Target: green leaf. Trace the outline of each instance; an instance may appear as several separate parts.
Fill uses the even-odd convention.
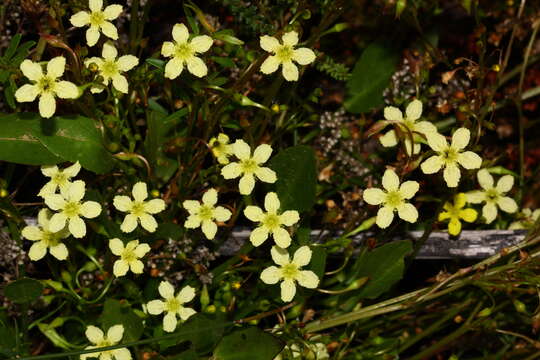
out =
[[[146,62],[147,63],[163,71],[165,66],[166,61],[159,59],[150,58],[145,60]]]
[[[43,120],[38,114],[30,113],[8,115],[0,118],[0,160],[32,165],[48,165],[66,161],[74,162],[79,161],[83,167],[97,173],[106,173],[111,169],[114,163],[112,157],[103,145],[101,136],[92,119],[80,116],[58,117]]]
[[[366,112],[383,104],[383,92],[388,86],[392,75],[395,71],[400,57],[399,49],[395,46],[381,41],[376,41],[368,46],[364,51],[355,66],[351,77],[347,83],[347,97],[344,104],[346,109],[350,112],[355,113],[361,113]]]
[[[214,351],[214,356],[216,360],[272,360],[280,353],[284,346],[283,342],[277,338],[255,327],[245,329],[236,331],[231,334],[224,337],[220,342]]]
[[[7,285],[4,290],[4,295],[14,302],[19,304],[26,303],[30,303],[38,298],[42,293],[43,289],[43,285],[37,280],[29,278],[22,278],[12,282]]]
[[[9,46],[3,56],[4,60],[8,60],[15,55],[18,46],[22,37],[22,34],[18,33],[19,34],[14,35],[10,42]]]
[[[223,30],[225,31],[220,31],[213,34],[213,37],[216,39],[221,40],[227,43],[234,45],[243,45],[244,43],[243,41],[232,35],[232,31],[231,31]]]
[[[142,321],[128,305],[123,305],[120,301],[112,299],[106,299],[104,306],[103,311],[100,317],[100,320],[103,326],[104,331],[113,326],[121,323],[124,327],[124,335],[122,341],[127,342],[138,340],[142,335],[144,328]]]
[[[277,178],[276,187],[282,210],[293,209],[300,211],[305,211],[310,210],[315,203],[316,197],[316,184],[317,178],[315,153],[311,147],[302,145],[286,148],[277,154],[270,162],[270,167],[277,173]]]
[[[351,282],[360,278],[365,277],[369,278],[368,282],[356,294],[362,298],[375,298],[391,288],[396,283],[402,278],[404,269],[404,257],[412,251],[412,243],[408,240],[402,240],[389,243],[362,254],[355,262],[352,273],[350,276]]]

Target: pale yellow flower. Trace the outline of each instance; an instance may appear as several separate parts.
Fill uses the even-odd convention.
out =
[[[147,310],[150,315],[158,315],[164,312],[166,313],[163,319],[163,329],[167,332],[172,332],[177,328],[177,315],[184,321],[196,313],[192,308],[184,307],[184,304],[191,301],[195,296],[195,289],[190,286],[185,286],[175,298],[174,288],[168,281],[162,281],[157,289],[164,300],[152,300],[147,305]]]
[[[271,252],[272,260],[281,267],[271,266],[263,270],[260,276],[261,280],[267,284],[275,284],[282,280],[281,285],[281,299],[285,302],[289,302],[294,298],[296,291],[296,281],[301,286],[312,289],[316,288],[319,283],[319,279],[314,272],[307,270],[301,270],[302,267],[308,265],[311,259],[312,252],[308,246],[302,246],[295,251],[292,261],[291,261],[287,250],[273,245]]]
[[[462,226],[460,220],[463,220],[470,223],[476,221],[478,214],[475,209],[469,208],[464,208],[467,202],[467,198],[466,194],[462,193],[457,193],[454,198],[454,203],[446,202],[443,206],[444,211],[440,212],[438,216],[438,221],[443,221],[449,219],[448,232],[451,235],[458,235],[461,231]]]
[[[495,220],[498,212],[497,210],[497,206],[502,210],[508,213],[515,213],[518,209],[517,203],[511,198],[504,195],[512,189],[514,182],[513,176],[509,175],[505,175],[500,178],[495,187],[493,176],[485,169],[478,170],[477,177],[478,181],[483,190],[473,191],[467,193],[467,201],[475,204],[485,202],[485,204],[482,209],[482,214],[488,224]]]
[[[416,99],[407,105],[405,118],[400,110],[395,107],[385,107],[384,114],[385,119],[394,122],[396,126],[400,126],[405,139],[405,146],[408,154],[418,154],[420,150],[420,146],[417,133],[424,135],[431,132],[437,132],[436,126],[427,121],[416,121],[421,118],[422,110],[422,102]],[[395,130],[391,130],[379,138],[379,140],[384,147],[392,147],[397,145],[398,141]],[[411,153],[411,142],[409,132],[412,133],[414,143],[413,150]]]
[[[540,217],[540,208],[533,211],[529,208],[524,208],[518,217],[520,219],[511,223],[508,229],[510,230],[514,230],[531,229]]]
[[[66,60],[61,55],[50,60],[47,64],[47,74],[43,73],[41,65],[30,60],[25,60],[21,63],[20,68],[22,72],[33,84],[26,84],[19,88],[15,93],[15,97],[18,102],[33,102],[39,95],[39,111],[41,116],[45,118],[49,118],[56,112],[56,102],[55,97],[66,99],[73,99],[79,97],[79,91],[76,85],[68,81],[58,80],[64,73]]]
[[[150,251],[150,246],[144,243],[140,244],[138,240],[129,241],[125,248],[122,240],[115,238],[109,240],[109,247],[112,253],[117,256],[120,256],[120,259],[116,261],[113,266],[113,274],[118,277],[125,275],[129,269],[136,274],[142,274],[144,266],[140,258]]]
[[[382,182],[382,186],[386,191],[379,188],[371,188],[364,190],[363,197],[368,204],[375,205],[382,205],[377,214],[376,223],[380,228],[385,228],[389,226],[393,220],[394,216],[394,211],[397,211],[400,218],[408,222],[413,223],[417,221],[418,215],[417,209],[410,203],[405,201],[413,198],[419,188],[419,183],[415,181],[407,181],[400,185],[399,178],[393,170],[387,169],[383,175]]]
[[[89,341],[95,345],[85,347],[85,350],[93,349],[117,345],[123,337],[124,329],[123,325],[119,324],[109,327],[106,337],[102,330],[96,327],[91,325],[87,327],[85,334]],[[80,355],[81,360],[98,357],[101,360],[131,360],[132,356],[130,352],[127,348],[112,349],[114,350],[98,351]]]
[[[94,63],[97,67],[100,75],[103,79],[103,85],[108,86],[110,79],[115,89],[123,93],[128,93],[128,81],[122,73],[130,70],[137,65],[139,61],[138,58],[132,55],[125,55],[117,58],[118,52],[112,43],[107,42],[103,45],[102,58],[96,57],[92,57],[85,60],[85,64],[87,67]],[[99,93],[103,91],[103,87],[94,86],[90,89],[92,93]]]
[[[172,79],[178,77],[183,70],[185,64],[190,73],[198,77],[202,77],[206,75],[208,71],[207,67],[201,58],[195,56],[199,53],[203,53],[209,50],[213,43],[213,39],[206,35],[195,36],[189,41],[189,33],[187,27],[183,24],[175,24],[172,31],[173,42],[165,41],[162,46],[161,53],[164,57],[171,57],[172,59],[168,61],[165,67],[165,77]]]
[[[281,226],[291,226],[299,221],[299,213],[294,210],[289,210],[282,213],[278,213],[280,206],[280,202],[276,193],[270,192],[265,197],[265,201],[264,205],[266,213],[259,207],[250,205],[245,208],[244,215],[250,220],[254,222],[259,222],[258,227],[253,230],[250,235],[250,240],[254,246],[260,246],[268,237],[272,233],[275,243],[282,248],[287,248],[291,242],[291,238],[288,231]]]
[[[214,156],[220,164],[225,165],[229,163],[229,157],[233,155],[233,146],[229,142],[229,138],[226,134],[220,133],[216,139],[216,137],[210,138],[209,145]]]
[[[121,230],[124,232],[132,232],[137,226],[139,221],[143,228],[150,232],[154,232],[158,225],[155,219],[152,215],[160,212],[164,210],[166,206],[164,201],[161,199],[154,199],[147,201],[144,200],[148,198],[147,185],[143,182],[138,182],[133,186],[132,193],[134,200],[132,200],[127,196],[119,195],[114,197],[113,202],[114,206],[120,211],[129,213],[125,217],[121,226]]]
[[[239,162],[233,162],[223,167],[221,171],[222,176],[226,179],[231,179],[236,178],[242,175],[239,184],[239,190],[242,195],[250,195],[253,189],[255,182],[255,177],[264,182],[270,183],[274,183],[277,179],[275,172],[269,168],[260,166],[268,160],[272,152],[271,146],[266,144],[259,145],[251,156],[251,150],[248,144],[241,140],[236,140],[232,146],[234,154],[239,160]]]
[[[223,222],[229,220],[232,214],[231,211],[221,206],[215,206],[218,200],[217,190],[213,189],[209,189],[202,197],[202,205],[199,201],[191,200],[187,200],[183,202],[183,206],[190,214],[187,220],[185,221],[184,226],[189,229],[200,227],[207,239],[213,239],[217,232],[217,225],[214,221]]]
[[[49,224],[51,213],[46,209],[41,209],[38,214],[38,226],[27,226],[22,229],[21,235],[28,240],[35,241],[31,247],[28,254],[30,259],[33,261],[39,260],[45,256],[48,249],[51,254],[52,255],[59,260],[65,260],[68,256],[68,250],[61,240],[69,236],[69,232],[65,229],[53,233],[50,229]]]
[[[56,192],[58,188],[62,189],[66,191],[68,186],[71,184],[71,178],[75,177],[80,171],[81,167],[78,161],[70,166],[60,171],[56,165],[52,166],[42,166],[41,171],[43,175],[51,178],[51,180],[43,186],[37,196],[43,197],[48,194],[52,194]]]
[[[86,224],[80,217],[89,218],[96,218],[101,212],[101,206],[98,202],[91,201],[81,202],[85,194],[85,183],[81,180],[77,180],[72,183],[63,191],[59,194],[49,194],[44,196],[45,204],[51,209],[57,212],[50,218],[49,225],[50,231],[57,232],[63,229],[67,221],[69,232],[76,238],[81,238],[85,236],[86,232]]]
[[[294,31],[286,32],[282,37],[283,44],[280,44],[279,40],[274,37],[266,35],[260,37],[260,46],[266,51],[272,53],[262,64],[260,69],[262,73],[267,74],[275,72],[281,64],[282,66],[282,74],[287,81],[298,81],[299,73],[297,66],[292,62],[294,61],[301,65],[306,65],[312,63],[316,57],[315,53],[310,48],[295,48],[298,43],[298,33]]]
[[[111,39],[116,40],[118,39],[117,29],[110,21],[115,19],[122,13],[122,6],[117,4],[110,5],[103,9],[103,0],[89,0],[89,6],[90,12],[81,11],[71,16],[70,21],[73,26],[80,27],[90,25],[86,32],[86,40],[89,47],[94,46],[100,38],[100,29],[103,34]]]
[[[437,172],[444,167],[443,177],[448,187],[457,187],[461,176],[460,170],[458,164],[467,169],[476,169],[480,167],[482,162],[482,158],[472,151],[461,151],[468,145],[470,138],[470,131],[465,128],[460,128],[453,134],[450,146],[445,137],[435,132],[427,133],[426,135],[429,146],[438,154],[433,156],[423,162],[420,167],[425,174],[432,174]]]

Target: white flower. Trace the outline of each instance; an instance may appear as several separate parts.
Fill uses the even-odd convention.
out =
[[[129,241],[126,247],[119,238],[109,239],[109,248],[114,255],[120,256],[120,259],[116,261],[113,266],[113,274],[118,277],[125,275],[129,269],[136,274],[141,274],[143,271],[144,264],[138,259],[143,257],[146,253],[150,251],[150,246],[144,243],[140,244],[138,240]]]
[[[260,46],[266,51],[272,53],[263,63],[260,70],[265,74],[269,74],[274,72],[278,69],[279,65],[282,65],[282,74],[287,81],[297,81],[299,76],[298,68],[293,62],[293,60],[302,65],[306,65],[312,63],[316,58],[315,54],[311,49],[305,48],[294,49],[298,42],[298,33],[294,31],[285,33],[282,37],[283,45],[274,37],[266,35],[260,37]]]
[[[118,39],[117,28],[109,21],[116,19],[122,11],[122,6],[117,4],[109,5],[103,10],[103,0],[89,0],[89,6],[90,12],[81,11],[73,15],[70,19],[70,21],[74,27],[81,27],[90,25],[86,32],[86,40],[89,47],[94,46],[100,38],[100,30],[106,36],[114,40]]]
[[[167,41],[163,43],[161,52],[164,57],[173,57],[167,63],[165,67],[165,78],[174,79],[179,76],[186,64],[189,72],[197,77],[201,77],[206,75],[208,71],[207,67],[200,57],[195,56],[199,53],[203,53],[209,50],[213,42],[212,38],[206,35],[196,36],[189,41],[189,32],[184,24],[175,24],[172,31],[174,42]]]
[[[18,102],[33,102],[39,95],[39,111],[41,116],[45,118],[49,118],[56,112],[56,103],[55,96],[64,99],[73,99],[79,97],[79,91],[76,85],[68,81],[60,81],[57,79],[63,75],[66,61],[64,57],[59,56],[50,60],[47,64],[47,72],[45,75],[42,71],[41,65],[30,60],[25,60],[21,63],[20,68],[23,73],[34,84],[26,84],[19,88],[15,93],[15,97]]]
[[[86,330],[85,334],[89,341],[95,345],[85,347],[85,350],[93,349],[117,345],[123,337],[124,327],[120,324],[109,327],[106,337],[102,330],[94,326],[88,326]],[[99,351],[80,355],[80,359],[83,360],[90,357],[92,358],[99,357],[99,360],[131,360],[132,358],[130,351],[126,348],[112,349],[114,350]]]
[[[427,140],[430,147],[438,154],[430,157],[421,164],[422,171],[426,174],[432,174],[438,172],[441,168],[445,168],[443,175],[448,187],[457,187],[461,176],[458,164],[462,166],[466,169],[476,169],[481,166],[482,160],[477,154],[471,151],[461,151],[468,145],[470,138],[470,131],[465,128],[459,128],[453,135],[451,145],[448,145],[446,138],[438,133],[432,132],[426,134]]]
[[[164,312],[166,313],[163,319],[163,329],[167,332],[173,332],[177,325],[177,315],[184,321],[196,313],[196,311],[191,308],[184,307],[183,304],[191,301],[195,296],[195,289],[189,286],[185,286],[178,294],[175,298],[174,293],[174,288],[168,281],[162,281],[157,289],[164,300],[152,300],[147,305],[148,314],[158,315]]]
[[[393,220],[394,216],[394,211],[397,211],[400,218],[406,221],[413,223],[417,221],[418,215],[417,209],[411,204],[405,201],[410,199],[415,195],[419,188],[419,183],[415,181],[407,181],[400,185],[399,178],[393,170],[387,169],[383,175],[382,182],[383,188],[387,191],[377,188],[371,188],[364,190],[363,197],[366,202],[371,205],[382,205],[377,214],[376,221],[377,225],[381,228],[385,228],[389,226]]]
[[[254,246],[259,246],[268,238],[269,234],[273,235],[275,243],[282,248],[287,248],[291,242],[291,238],[288,231],[281,226],[291,226],[299,221],[299,213],[294,210],[288,210],[279,215],[280,202],[276,193],[270,192],[265,197],[265,205],[266,213],[259,207],[250,205],[245,208],[244,215],[250,220],[254,222],[259,222],[259,226],[250,233],[250,240]]]
[[[269,168],[260,166],[268,160],[272,152],[271,146],[266,144],[259,145],[251,156],[251,150],[248,144],[241,140],[236,140],[233,146],[234,155],[239,159],[239,162],[232,162],[222,168],[221,173],[225,179],[231,179],[236,178],[242,175],[239,184],[239,190],[242,195],[250,195],[253,189],[255,182],[255,176],[261,181],[269,183],[274,183],[277,179],[275,172]]]
[[[133,186],[132,193],[134,200],[132,200],[127,196],[115,196],[113,200],[114,205],[119,211],[126,212],[130,212],[125,217],[120,229],[124,232],[132,232],[137,226],[139,220],[141,225],[141,226],[149,232],[154,232],[157,227],[157,223],[152,214],[157,214],[165,209],[165,202],[161,199],[153,199],[148,201],[144,201],[148,196],[146,183],[142,182],[138,182]]]
[[[49,223],[49,229],[53,232],[57,232],[63,229],[67,221],[69,231],[75,238],[81,238],[85,236],[86,232],[86,224],[80,217],[91,218],[96,218],[101,212],[101,206],[98,202],[90,201],[82,202],[85,192],[85,183],[81,180],[77,180],[69,185],[66,189],[59,194],[49,194],[44,196],[44,200],[46,205],[53,210],[58,212],[51,217]]]
[[[199,201],[191,200],[187,200],[183,202],[183,206],[190,214],[184,225],[186,228],[191,229],[201,226],[203,232],[207,239],[213,239],[217,232],[217,226],[214,221],[224,222],[230,219],[232,213],[227,209],[221,206],[215,206],[218,200],[217,190],[213,189],[209,189],[202,197],[202,205]]]
[[[81,167],[78,161],[70,166],[60,171],[56,165],[52,166],[42,166],[41,171],[44,175],[51,178],[49,182],[43,186],[37,196],[43,197],[46,195],[55,193],[58,188],[63,189],[63,191],[66,191],[68,186],[71,184],[70,180],[78,174],[81,168]]]
[[[68,251],[66,246],[60,241],[69,236],[69,232],[65,228],[57,232],[51,232],[49,225],[50,217],[51,213],[46,209],[41,209],[38,214],[38,222],[39,226],[26,226],[22,231],[22,236],[28,240],[35,241],[31,247],[28,254],[30,259],[33,261],[37,261],[44,257],[48,248],[51,255],[52,255],[59,260],[65,260],[68,256]]]
[[[406,107],[406,115],[404,118],[401,110],[395,107],[385,107],[384,112],[384,116],[386,120],[393,121],[398,126],[400,126],[405,138],[405,147],[409,155],[419,153],[420,149],[420,145],[417,141],[419,140],[415,133],[423,134],[424,135],[431,132],[437,132],[436,126],[427,121],[416,121],[421,118],[422,110],[422,102],[416,99],[415,99]],[[379,138],[379,140],[384,147],[392,147],[397,145],[397,138],[395,130],[391,130]],[[412,132],[414,144],[412,154],[411,151],[411,142],[409,132]]]
[[[132,55],[125,55],[117,58],[118,52],[111,42],[106,42],[103,47],[102,54],[102,58],[96,57],[92,57],[85,60],[85,64],[87,67],[94,63],[97,67],[100,75],[103,79],[103,85],[108,86],[110,79],[115,89],[123,93],[128,93],[128,80],[120,73],[128,71],[135,67],[139,62],[138,58]],[[94,85],[91,89],[91,93],[99,93],[103,91],[103,88]]]
[[[471,191],[466,194],[468,202],[473,203],[477,203],[486,202],[482,209],[482,213],[487,223],[491,223],[497,217],[497,206],[502,210],[508,213],[514,213],[519,209],[514,199],[511,198],[504,195],[512,189],[514,182],[514,178],[510,175],[502,176],[498,181],[496,186],[494,186],[494,180],[491,174],[485,169],[480,169],[477,174],[478,181],[483,190],[484,191]]]
[[[220,164],[225,165],[229,163],[229,158],[233,153],[233,146],[229,142],[229,138],[226,134],[220,133],[216,139],[216,137],[210,138],[209,145],[212,151],[212,153]]]
[[[317,287],[319,283],[319,279],[314,272],[306,270],[301,270],[301,267],[306,266],[311,261],[312,252],[308,246],[303,246],[297,249],[291,262],[288,251],[273,245],[271,252],[272,260],[281,267],[271,266],[263,270],[260,276],[261,280],[267,284],[275,284],[281,280],[281,299],[286,302],[290,301],[294,298],[296,291],[295,282],[304,287],[312,289]]]

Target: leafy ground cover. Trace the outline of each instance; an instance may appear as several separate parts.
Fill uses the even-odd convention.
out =
[[[0,294],[0,357],[8,359],[97,358],[101,360],[156,359],[536,359],[540,354],[539,330],[540,150],[538,109],[540,43],[538,37],[540,5],[531,1],[384,1],[246,1],[94,0],[8,0],[0,4],[0,226],[2,288]],[[447,259],[426,262],[414,258],[433,231],[448,232],[457,243],[463,230],[522,229],[525,240],[482,260]],[[407,231],[422,230],[420,239],[408,239]],[[353,237],[363,233],[372,234],[359,244]],[[245,242],[235,235],[239,230],[249,234]]]

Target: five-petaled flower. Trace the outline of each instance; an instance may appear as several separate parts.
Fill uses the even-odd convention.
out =
[[[432,174],[437,172],[444,167],[443,177],[448,187],[457,187],[461,176],[460,170],[458,164],[467,169],[476,169],[480,167],[482,162],[482,158],[472,151],[461,151],[468,145],[470,138],[470,131],[465,128],[459,128],[452,136],[451,144],[449,146],[445,137],[439,133],[431,132],[426,134],[427,140],[429,145],[437,154],[430,157],[421,164],[422,171],[426,174]]]
[[[165,67],[165,77],[172,79],[178,77],[183,70],[185,63],[190,73],[198,77],[202,77],[206,75],[208,71],[207,67],[201,58],[195,56],[199,53],[203,53],[209,50],[213,42],[212,38],[206,35],[195,36],[189,41],[189,33],[187,27],[183,24],[175,24],[172,31],[173,42],[167,41],[162,44],[161,54],[165,57],[171,57],[172,59],[168,61]]]
[[[133,231],[138,226],[138,220],[143,228],[150,232],[154,232],[158,225],[155,219],[152,215],[160,212],[165,209],[165,202],[161,199],[154,199],[147,201],[144,200],[148,197],[147,186],[145,182],[138,182],[133,186],[132,193],[134,200],[131,200],[128,196],[120,195],[114,197],[113,202],[114,206],[120,211],[125,212],[130,212],[125,217],[121,226],[121,231],[128,233]]]
[[[467,202],[467,198],[466,194],[462,193],[457,193],[454,198],[454,203],[446,202],[443,206],[444,211],[440,212],[438,216],[438,221],[443,221],[449,219],[448,232],[451,235],[458,235],[461,231],[462,226],[460,220],[463,220],[470,223],[474,222],[477,218],[477,211],[471,208],[464,208]]]
[[[202,205],[199,201],[193,200],[186,200],[183,202],[183,206],[190,214],[184,225],[186,228],[191,229],[201,227],[203,232],[207,239],[213,239],[217,232],[217,225],[214,221],[223,222],[229,220],[232,214],[231,211],[221,206],[215,206],[218,200],[218,195],[216,190],[212,188],[205,192],[202,198]]]
[[[68,81],[58,80],[64,73],[66,61],[64,57],[59,56],[50,60],[47,64],[47,74],[43,73],[41,65],[30,60],[25,60],[21,63],[20,68],[22,72],[33,84],[25,84],[16,91],[15,97],[18,102],[33,102],[39,95],[39,111],[41,116],[45,118],[49,118],[56,112],[56,103],[55,96],[64,99],[73,99],[79,97],[79,91],[76,85]]]
[[[276,193],[270,192],[265,197],[265,201],[264,206],[267,212],[266,213],[259,207],[250,205],[245,208],[244,215],[250,220],[254,222],[259,222],[259,226],[250,233],[250,240],[254,246],[260,246],[268,237],[272,233],[275,243],[282,248],[287,248],[291,242],[291,238],[288,231],[281,226],[291,226],[299,221],[299,213],[294,210],[288,210],[279,215],[280,202]]]
[[[255,182],[255,176],[261,181],[269,183],[274,183],[277,179],[275,172],[269,168],[259,166],[268,160],[272,152],[271,146],[266,144],[259,145],[251,156],[251,150],[248,144],[242,140],[236,140],[233,146],[234,155],[239,159],[239,162],[232,162],[222,168],[221,173],[225,179],[232,179],[243,175],[239,183],[239,190],[242,195],[250,195],[253,189]]]
[[[129,269],[136,274],[141,274],[143,271],[144,265],[139,259],[143,257],[146,253],[150,251],[150,245],[143,243],[139,244],[139,240],[132,240],[124,247],[122,240],[115,238],[109,240],[109,247],[112,253],[117,256],[120,256],[120,259],[116,261],[113,266],[113,274],[118,277],[125,275]]]
[[[512,189],[514,182],[513,176],[509,175],[505,175],[500,178],[495,187],[493,176],[485,169],[478,170],[477,177],[478,181],[483,190],[472,191],[467,193],[467,201],[475,204],[485,202],[485,204],[482,209],[482,214],[488,224],[495,220],[498,212],[497,210],[497,206],[502,210],[508,213],[514,213],[519,209],[514,199],[511,198],[504,195]]]
[[[110,79],[115,89],[123,93],[128,93],[128,80],[120,73],[128,71],[137,65],[139,61],[138,58],[132,55],[125,55],[117,58],[118,53],[117,50],[112,43],[107,42],[103,45],[102,58],[96,57],[92,57],[85,60],[85,64],[88,68],[92,63],[96,65],[100,75],[103,79],[103,85],[108,86]],[[99,93],[103,91],[103,88],[98,86],[92,86],[91,91],[93,93]]]
[[[51,209],[57,212],[49,219],[49,230],[53,232],[57,232],[63,229],[68,221],[68,231],[76,238],[81,238],[85,236],[86,232],[86,227],[85,223],[81,217],[90,218],[96,218],[101,212],[101,206],[98,202],[90,201],[82,202],[85,192],[85,183],[81,180],[77,180],[72,183],[63,191],[59,194],[49,194],[44,196],[45,204]]]
[[[384,112],[384,116],[386,120],[394,122],[400,129],[404,136],[405,147],[409,155],[419,153],[420,149],[420,145],[418,142],[418,137],[417,133],[424,135],[428,133],[437,131],[436,127],[431,122],[425,121],[416,121],[421,118],[422,110],[422,102],[416,99],[407,105],[405,118],[400,110],[394,106],[385,107]],[[396,134],[396,130],[391,130],[379,138],[379,140],[383,146],[388,147],[396,146],[398,140]],[[411,134],[414,142],[413,150],[411,154]]]
[[[85,334],[89,341],[95,345],[85,347],[85,350],[93,349],[117,345],[123,337],[124,329],[123,325],[117,324],[109,328],[106,337],[102,330],[96,327],[91,325],[87,327]],[[116,349],[94,352],[80,355],[80,359],[83,360],[87,358],[99,357],[99,360],[131,360],[132,356],[130,352],[127,348],[120,348]]]
[[[377,188],[371,188],[364,190],[363,197],[368,204],[375,205],[382,205],[377,214],[376,219],[377,225],[381,228],[385,228],[389,226],[393,220],[394,216],[394,211],[397,211],[400,218],[411,223],[416,222],[418,217],[418,211],[411,203],[404,201],[410,199],[415,195],[419,188],[418,182],[414,181],[406,181],[400,185],[399,178],[393,170],[387,169],[383,175],[382,182],[382,186],[387,191]]]
[[[225,165],[229,163],[229,158],[233,153],[233,146],[229,142],[229,137],[225,134],[221,133],[216,137],[218,138],[214,137],[210,139],[209,143],[212,153],[217,160],[220,164]]]
[[[281,280],[281,299],[286,302],[290,301],[294,298],[296,291],[296,287],[295,282],[304,287],[312,289],[316,288],[319,283],[319,279],[314,272],[307,270],[301,270],[302,267],[308,265],[311,259],[312,253],[311,249],[307,246],[302,246],[295,251],[292,261],[291,261],[287,250],[281,248],[274,245],[271,250],[271,254],[273,261],[281,267],[271,266],[263,270],[260,276],[261,280],[267,284],[275,284]]]
[[[110,5],[103,9],[103,0],[89,0],[89,6],[90,12],[81,11],[71,16],[70,21],[73,26],[80,27],[90,25],[86,32],[86,39],[88,46],[92,47],[96,44],[100,36],[100,29],[103,34],[111,39],[116,40],[118,39],[117,28],[109,21],[116,19],[122,11],[122,6],[117,4]]]
[[[282,37],[283,44],[280,44],[279,40],[274,37],[266,35],[260,37],[260,46],[266,51],[272,53],[263,63],[260,69],[262,73],[267,74],[273,73],[278,69],[279,65],[282,65],[282,74],[287,81],[297,81],[299,76],[298,68],[293,62],[293,60],[302,65],[306,65],[312,63],[316,57],[315,53],[310,48],[301,48],[295,49],[295,47],[298,43],[298,33],[294,31],[286,32]]]
[[[48,248],[51,255],[52,255],[59,260],[65,260],[68,256],[68,251],[66,246],[60,241],[69,236],[69,232],[65,228],[57,232],[53,232],[50,230],[49,223],[51,214],[48,209],[41,209],[38,214],[38,226],[27,226],[22,229],[22,236],[28,240],[35,241],[31,247],[28,254],[30,259],[33,261],[39,260],[45,256]]]
[[[191,301],[195,296],[195,289],[189,286],[185,286],[175,298],[174,292],[174,288],[168,281],[162,281],[157,289],[164,300],[152,300],[147,305],[147,312],[153,315],[158,315],[164,312],[166,313],[163,319],[163,329],[167,332],[173,332],[177,325],[177,315],[184,321],[196,313],[196,311],[191,308],[185,307],[182,305]]]
[[[80,171],[81,167],[78,161],[70,166],[60,171],[56,165],[52,166],[42,166],[41,171],[43,175],[51,178],[50,181],[43,186],[37,196],[43,197],[46,195],[55,193],[59,187],[62,191],[66,191],[68,186],[71,184],[71,178],[75,177]]]

